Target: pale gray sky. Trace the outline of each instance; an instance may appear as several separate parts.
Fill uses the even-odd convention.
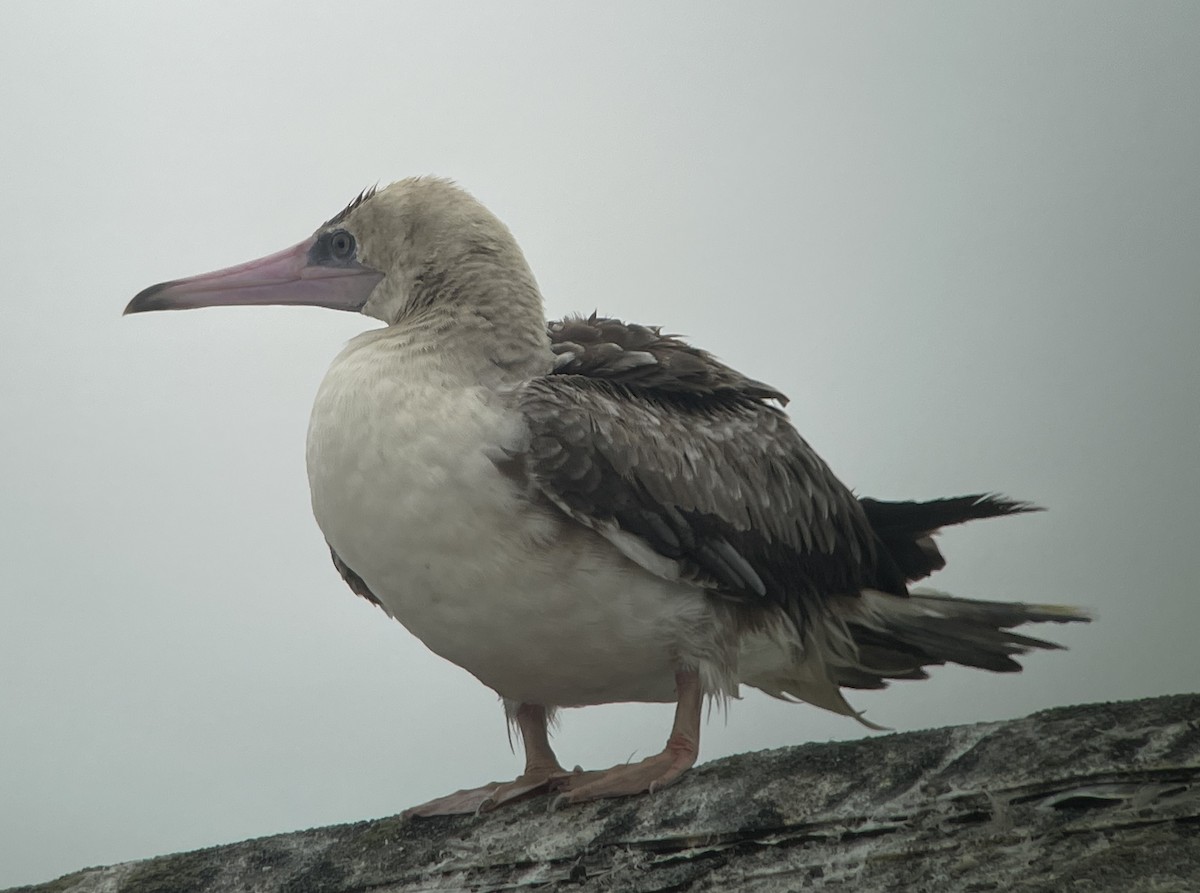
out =
[[[933,582],[961,596],[1081,603],[1100,612],[1091,627],[1046,630],[1072,651],[1034,656],[1020,677],[944,668],[932,680],[850,698],[877,722],[901,729],[1010,717],[1053,705],[1195,690],[1200,683],[1200,128],[1200,4],[1040,2],[999,4],[429,3],[6,4],[0,33],[2,321],[0,343],[0,886],[43,880],[73,869],[328,823],[388,815],[433,796],[518,772],[495,696],[343,587],[310,516],[302,450],[310,400],[329,360],[367,319],[308,308],[215,310],[121,318],[122,307],[144,285],[241,261],[297,242],[366,185],[426,172],[455,177],[511,225],[540,279],[551,315],[594,309],[685,333],[738,368],[791,394],[794,423],[850,486],[880,498],[928,498],[994,488],[1050,507],[1046,514],[974,524],[943,537],[951,565]],[[865,734],[852,720],[750,694],[704,728],[703,756]],[[660,704],[567,711],[556,743],[567,763],[599,767],[661,747],[672,710]]]

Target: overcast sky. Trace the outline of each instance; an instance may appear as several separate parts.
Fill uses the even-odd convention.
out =
[[[425,172],[454,177],[510,224],[540,280],[550,316],[594,309],[686,334],[746,373],[789,392],[793,422],[852,488],[880,498],[926,498],[995,489],[1048,506],[1046,514],[978,523],[943,536],[951,566],[932,582],[961,596],[1074,603],[1097,610],[1098,624],[1044,630],[1072,650],[1033,656],[1020,677],[944,668],[930,681],[850,697],[874,721],[901,730],[1010,717],[1057,705],[1197,690],[1200,681],[1200,142],[1200,4],[1035,2],[998,4],[427,3],[5,4],[0,43],[2,146],[0,265],[0,886],[48,879],[74,869],[318,825],[389,815],[436,795],[518,773],[496,696],[343,586],[309,512],[303,442],[311,398],[330,359],[369,319],[308,308],[226,309],[120,318],[125,303],[145,285],[253,258],[301,240],[364,186]],[[701,757],[865,734],[853,720],[750,693],[704,727]],[[555,742],[565,764],[598,767],[659,750],[672,707],[621,705],[566,712]]]

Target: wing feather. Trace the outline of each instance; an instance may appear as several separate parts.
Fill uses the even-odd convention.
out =
[[[685,579],[744,602],[783,606],[802,620],[830,593],[852,593],[871,583],[874,566],[874,535],[861,504],[790,425],[785,413],[765,401],[780,397],[774,389],[746,378],[699,351],[680,354],[682,342],[649,329],[593,318],[562,325],[556,347],[566,344],[571,357],[552,374],[526,382],[517,398],[530,435],[523,459],[531,484],[576,520],[604,534],[629,557],[660,576]],[[682,380],[663,367],[665,361],[680,364],[685,371]],[[624,361],[629,351],[654,358],[654,363]]]

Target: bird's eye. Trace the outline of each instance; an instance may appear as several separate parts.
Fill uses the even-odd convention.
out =
[[[354,237],[348,232],[344,230],[338,230],[331,234],[329,242],[330,250],[333,256],[340,260],[346,260],[353,256],[356,246]]]

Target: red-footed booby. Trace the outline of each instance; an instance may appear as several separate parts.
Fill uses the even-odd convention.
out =
[[[737,697],[741,684],[861,719],[843,697],[842,688],[880,689],[893,679],[926,679],[925,667],[950,662],[1002,672],[1020,670],[1013,656],[1058,645],[1010,631],[1025,622],[1088,620],[1085,612],[1062,606],[973,601],[908,587],[945,564],[932,535],[949,524],[1034,510],[1033,506],[988,493],[916,503],[856,498],[794,429],[782,409],[785,396],[661,330],[593,315],[546,323],[539,288],[512,234],[490,211],[447,180],[417,177],[364,193],[295,247],[246,264],[150,287],[132,299],[125,313],[219,305],[306,304],[360,312],[387,324],[352,339],[334,361],[316,396],[306,446],[313,509],[337,569],[354,592],[381,607],[436,653],[462,667],[498,693],[525,746],[526,769],[517,780],[461,791],[409,810],[412,816],[472,812],[552,789],[566,803],[652,791],[678,779],[698,758],[702,704]],[[675,702],[675,720],[662,753],[597,772],[564,771],[550,746],[547,727],[556,709],[623,701]]]

